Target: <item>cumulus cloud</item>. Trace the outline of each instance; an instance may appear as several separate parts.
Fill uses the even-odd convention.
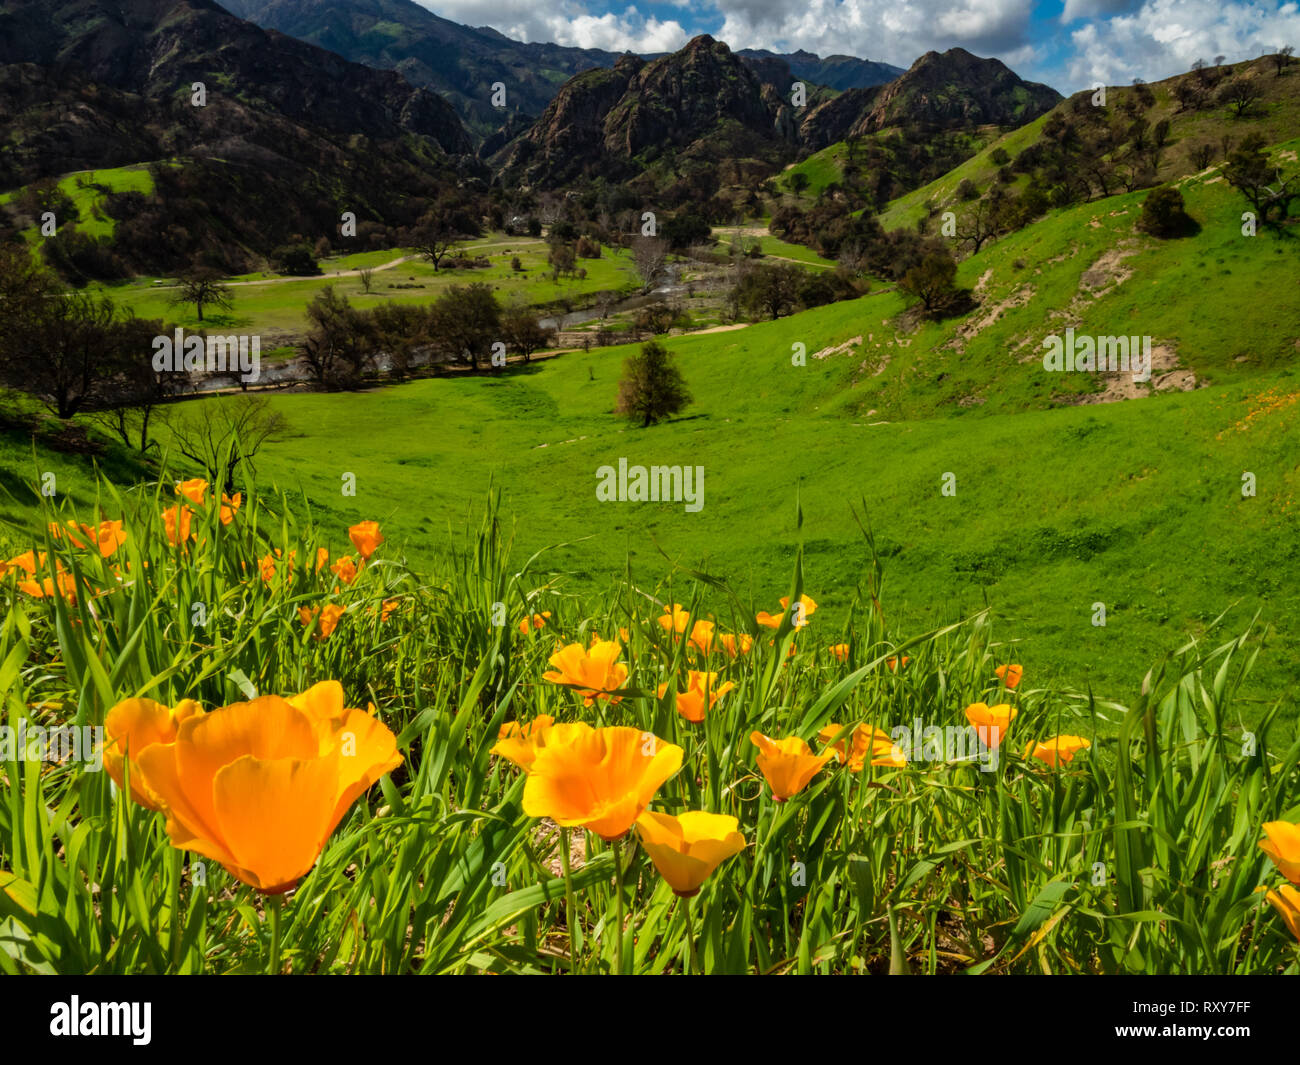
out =
[[[650,53],[676,50],[698,33],[709,32],[736,49],[751,47],[783,52],[803,49],[823,55],[848,54],[907,67],[925,52],[960,46],[980,56],[996,56],[1023,76],[1071,93],[1100,82],[1125,85],[1137,77],[1152,81],[1186,71],[1196,59],[1225,55],[1230,62],[1255,57],[1289,43],[1300,46],[1300,2],[1289,0],[1064,0],[1059,19],[1034,12],[1039,0],[642,0],[662,13],[644,12],[619,0],[562,0],[544,5],[527,0],[419,0],[442,16],[469,25],[489,24],[511,38],[617,51]]]
[[[1141,6],[1141,0],[1065,0],[1064,8],[1061,17],[1061,23],[1069,23],[1079,19],[1111,16],[1131,12]]]
[[[1035,0],[795,0],[716,0],[724,21],[717,35],[735,47],[767,47],[776,50],[806,49],[821,54],[846,53],[906,67],[926,51],[959,46],[981,55],[1006,54],[1031,46],[1030,26]]]
[[[1094,84],[1127,84],[1137,76],[1152,81],[1186,72],[1199,57],[1209,61],[1222,53],[1228,62],[1238,62],[1272,52],[1285,44],[1300,43],[1300,5],[1293,1],[1282,4],[1252,3],[1225,3],[1220,0],[1147,0],[1133,13],[1086,23],[1071,33],[1071,54],[1065,66],[1071,91]]]
[[[489,13],[491,27],[511,38],[526,42],[550,42],[569,46],[600,49],[615,52],[629,51],[641,53],[672,51],[682,47],[692,36],[677,20],[643,16],[635,6],[628,6],[619,13],[592,14],[587,4],[570,0],[563,0],[557,5],[542,5],[533,0],[495,0],[489,8],[480,0],[419,0],[423,5],[442,17],[470,26],[480,26]]]

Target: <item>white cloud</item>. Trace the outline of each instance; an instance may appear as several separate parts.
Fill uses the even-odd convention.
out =
[[[642,53],[676,50],[703,27],[735,49],[751,47],[783,52],[804,49],[823,55],[848,54],[908,67],[924,52],[960,46],[980,56],[996,56],[1021,75],[1070,93],[1097,83],[1128,84],[1137,76],[1152,81],[1186,71],[1196,59],[1225,55],[1230,62],[1254,57],[1288,43],[1300,46],[1300,5],[1294,0],[1065,0],[1060,19],[1033,20],[1037,0],[659,0],[684,9],[680,20],[642,14],[636,6],[618,7],[619,0],[561,0],[545,5],[527,0],[419,0],[445,18],[476,26],[490,18],[493,28],[516,39]],[[612,3],[615,11],[592,13]],[[1043,30],[1066,30],[1045,36]]]
[[[981,55],[1006,54],[1028,46],[1034,0],[795,0],[716,0],[725,21],[717,35],[735,48],[765,47],[780,51],[802,48],[821,54],[848,54],[907,67],[923,52],[959,46]]]
[[[620,14],[592,15],[586,4],[575,0],[562,0],[559,4],[542,6],[534,0],[496,0],[489,6],[478,0],[419,0],[423,5],[444,18],[470,26],[480,26],[489,17],[491,27],[507,36],[524,42],[551,42],[569,46],[600,49],[615,52],[629,51],[647,53],[677,50],[692,37],[678,21],[642,16],[635,6],[629,6]]]
[[[1225,3],[1220,0],[1146,0],[1135,13],[1089,22],[1071,33],[1072,55],[1067,61],[1065,80],[1073,91],[1100,82],[1113,85],[1130,83],[1137,76],[1151,82],[1187,71],[1198,57],[1210,61],[1221,53],[1229,63],[1254,58],[1288,44],[1300,44],[1300,8],[1294,1],[1279,5],[1260,3]]]

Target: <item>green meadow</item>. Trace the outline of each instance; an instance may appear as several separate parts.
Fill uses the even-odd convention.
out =
[[[922,324],[893,289],[779,320],[721,332],[667,338],[695,399],[680,417],[643,431],[612,414],[626,347],[596,348],[489,375],[435,378],[353,394],[266,393],[291,428],[255,458],[259,481],[290,492],[318,520],[338,528],[367,517],[382,521],[394,545],[416,564],[437,558],[499,487],[523,557],[541,550],[561,592],[588,600],[626,571],[656,585],[671,567],[723,578],[753,609],[773,609],[786,586],[793,550],[802,541],[807,590],[821,606],[820,627],[846,626],[871,556],[859,522],[871,529],[884,564],[891,620],[919,632],[992,607],[996,630],[1026,667],[1029,684],[1056,684],[1129,699],[1149,664],[1186,642],[1241,630],[1257,612],[1269,635],[1238,710],[1248,722],[1279,701],[1294,722],[1300,594],[1296,581],[1300,377],[1295,364],[1300,301],[1293,236],[1239,234],[1240,197],[1211,171],[1180,183],[1199,233],[1163,242],[1133,229],[1144,193],[1117,196],[1059,211],[962,261],[957,280],[980,296],[980,308],[964,318]],[[1151,336],[1158,388],[1122,402],[1107,402],[1094,375],[1044,372],[1042,340],[1070,325],[1080,334]],[[30,485],[48,467],[73,499],[88,502],[95,491],[86,459],[52,455],[11,431],[2,438],[7,495],[0,510],[15,549],[35,520]],[[596,498],[597,471],[624,458],[631,465],[703,466],[704,507],[689,514],[682,503],[601,503]],[[236,288],[235,325],[290,328],[321,280]],[[496,281],[522,288],[553,283],[511,276],[508,257],[528,242],[516,240],[491,254]],[[162,314],[159,293],[134,288],[139,313]],[[374,276],[415,276],[430,283],[432,271],[412,262]],[[139,470],[110,450],[113,479],[133,480]],[[588,269],[628,270],[627,258],[608,254]],[[356,497],[342,494],[347,473],[356,476]],[[345,292],[361,300],[359,280],[345,279]]]
[[[329,285],[362,309],[385,301],[421,305],[429,303],[449,286],[480,282],[491,284],[503,305],[517,301],[532,305],[580,305],[599,292],[629,293],[640,287],[629,254],[605,246],[599,259],[578,259],[577,267],[586,270],[586,277],[553,278],[547,261],[548,245],[542,240],[498,234],[462,245],[466,255],[488,257],[491,266],[459,270],[434,268],[410,249],[390,249],[321,260],[322,276],[309,278],[287,278],[274,275],[249,275],[231,280],[232,307],[229,311],[208,311],[200,324],[192,307],[172,305],[169,284],[157,284],[158,279],[138,279],[128,284],[103,287],[114,300],[140,317],[159,318],[193,330],[203,324],[258,331],[270,335],[299,335],[307,330],[306,306]],[[370,293],[366,293],[361,277],[335,275],[367,268],[373,269]],[[515,271],[511,261],[517,257],[523,270]]]

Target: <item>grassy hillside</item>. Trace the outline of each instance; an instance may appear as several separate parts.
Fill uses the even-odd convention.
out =
[[[153,180],[145,164],[132,166],[83,171],[66,175],[57,182],[57,189],[75,205],[77,217],[73,224],[75,229],[92,238],[111,237],[115,222],[101,210],[108,193],[135,191],[147,195],[153,191]],[[37,219],[22,232],[23,238],[35,248],[43,242]],[[23,195],[23,189],[0,193],[0,206],[16,201]],[[69,223],[69,219],[55,218],[60,228]]]
[[[755,608],[770,609],[785,590],[793,544],[804,537],[807,589],[821,605],[823,626],[843,625],[870,556],[850,508],[864,507],[884,557],[894,619],[921,630],[993,605],[999,632],[1024,642],[1016,651],[1033,678],[1126,699],[1153,657],[1206,630],[1223,611],[1237,629],[1259,611],[1280,653],[1262,655],[1241,711],[1247,720],[1278,699],[1293,721],[1300,668],[1285,651],[1300,630],[1300,590],[1292,579],[1300,546],[1295,504],[1300,477],[1294,458],[1300,435],[1300,298],[1292,235],[1240,235],[1241,197],[1212,169],[1180,182],[1196,235],[1162,242],[1134,230],[1143,191],[1059,210],[962,262],[958,278],[981,303],[965,318],[922,324],[893,289],[773,322],[669,340],[695,399],[681,418],[647,430],[631,428],[611,414],[625,348],[594,349],[489,376],[429,380],[349,395],[270,394],[293,434],[258,455],[259,478],[301,496],[313,515],[337,528],[364,518],[382,519],[396,548],[415,561],[431,560],[478,509],[490,485],[501,487],[523,554],[560,543],[542,563],[560,570],[565,593],[605,589],[626,566],[656,582],[670,560],[724,577]],[[1044,373],[1042,339],[1068,326],[1088,335],[1149,335],[1157,355],[1154,390],[1089,375]],[[596,500],[597,469],[620,461],[705,468],[704,507],[692,514],[680,503],[603,503]],[[4,517],[19,526],[37,520],[21,487],[44,468],[18,433],[3,445],[13,493]],[[340,492],[346,473],[356,475],[356,497]],[[1106,626],[1093,625],[1097,602],[1106,605]],[[1300,146],[1294,139],[1275,149],[1289,158]],[[1256,495],[1241,494],[1246,473],[1253,475]],[[947,473],[955,478],[956,495],[941,492]],[[795,528],[796,499],[805,517],[801,535]],[[808,365],[791,364],[800,344]]]
[[[1224,68],[1232,76],[1252,77],[1264,95],[1259,105],[1244,118],[1235,118],[1220,104],[1198,111],[1181,111],[1173,90],[1178,82],[1193,75],[1184,75],[1149,85],[1156,102],[1142,114],[1153,127],[1163,119],[1170,121],[1170,138],[1159,169],[1160,180],[1169,180],[1199,171],[1189,154],[1201,143],[1221,144],[1225,136],[1237,143],[1249,132],[1259,133],[1270,145],[1292,138],[1300,127],[1300,78],[1294,70],[1279,79],[1272,75],[1271,66],[1261,59]],[[1039,140],[1053,114],[1068,115],[1073,102],[1067,99],[1046,115],[987,144],[980,152],[938,179],[893,200],[880,217],[886,229],[909,227],[928,215],[930,206],[942,210],[957,203],[957,187],[968,178],[983,192],[994,181],[1000,168],[990,157],[1000,148],[1013,160],[1022,151]],[[810,167],[809,176],[825,183],[841,180],[844,144],[834,145],[799,165]],[[1134,89],[1108,86],[1105,105],[1116,109]],[[1024,184],[1021,175],[1011,188]],[[1222,160],[1222,152],[1215,152],[1214,161]]]

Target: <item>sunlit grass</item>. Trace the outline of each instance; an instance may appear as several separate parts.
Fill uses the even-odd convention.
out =
[[[845,623],[828,628],[819,611],[763,629],[754,616],[808,593],[796,529],[788,578],[750,598],[703,573],[661,565],[650,578],[630,571],[601,594],[574,595],[541,556],[521,557],[493,502],[468,536],[447,543],[430,566],[413,572],[390,541],[347,584],[316,562],[318,549],[357,559],[344,527],[313,525],[308,501],[256,490],[245,470],[243,507],[226,525],[217,506],[195,505],[190,543],[170,545],[158,512],[181,502],[168,481],[121,491],[105,484],[93,510],[50,509],[48,520],[121,518],[128,538],[108,559],[47,536],[38,544],[76,576],[77,600],[29,597],[6,575],[0,670],[4,723],[97,724],[121,698],[197,699],[210,709],[260,693],[294,694],[323,679],[339,679],[352,706],[370,703],[398,737],[405,764],[361,797],[284,907],[277,950],[262,897],[208,861],[199,887],[195,857],[169,849],[162,818],[124,800],[102,773],[11,758],[0,767],[0,968],[10,972],[568,972],[684,972],[795,972],[1299,972],[1296,943],[1256,889],[1280,879],[1257,845],[1262,823],[1300,815],[1300,742],[1278,736],[1275,705],[1246,733],[1237,725],[1236,694],[1261,650],[1255,626],[1170,650],[1142,682],[1131,706],[1038,682],[1031,671],[1010,691],[994,672],[1014,657],[992,607],[931,632],[896,629],[873,545]],[[623,895],[615,896],[611,848],[577,833],[568,907],[558,831],[522,813],[523,774],[489,753],[502,725],[543,715],[600,726],[629,725],[684,749],[683,769],[660,787],[651,808],[668,813],[698,809],[735,816],[747,847],[717,870],[689,903],[674,896],[630,836],[623,848]],[[992,772],[976,758],[916,757],[903,768],[825,766],[797,796],[777,805],[756,767],[751,731],[811,740],[828,724],[961,726],[972,702],[1010,702],[1018,710]],[[558,642],[588,642],[617,637],[629,672],[618,701],[584,706],[574,691],[541,678]],[[688,668],[710,669],[734,684],[697,726],[676,713],[673,692]],[[738,658],[687,643],[657,619],[676,602],[688,634],[697,619],[755,640]],[[1032,743],[1064,732],[1091,738],[1092,748],[1054,769],[1026,755]],[[346,611],[328,638],[300,622],[297,610],[332,603]],[[545,627],[520,633],[520,620],[549,610]]]

